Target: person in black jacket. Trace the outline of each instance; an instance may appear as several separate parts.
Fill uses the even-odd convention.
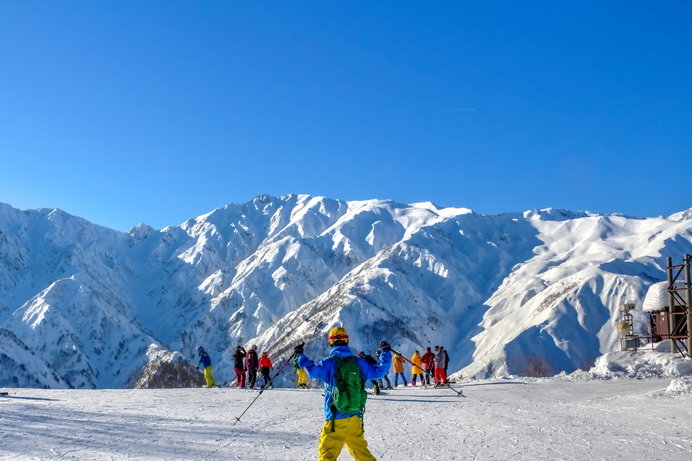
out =
[[[362,351],[360,351],[358,355],[360,357],[366,360],[366,362],[371,363],[369,364],[377,365],[377,360],[373,357],[371,355],[367,355]],[[373,390],[375,395],[379,395],[380,393],[380,389],[379,384],[377,380],[371,380],[372,386],[373,386]]]
[[[251,390],[255,387],[256,383],[257,374],[259,359],[257,352],[257,346],[253,345],[251,349],[247,353],[246,357],[245,364],[247,370],[248,386]]]
[[[236,349],[233,355],[234,363],[234,367],[236,378],[236,383],[238,388],[245,388],[246,381],[245,368],[245,362],[246,352],[244,348],[239,345]]]

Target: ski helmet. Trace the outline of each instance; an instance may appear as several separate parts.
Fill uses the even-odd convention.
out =
[[[198,346],[196,349],[197,353],[200,354],[204,352],[204,348],[202,346]]]
[[[349,340],[348,334],[344,328],[340,327],[336,327],[331,329],[329,333],[328,338],[329,343],[333,346],[340,345],[347,345]]]

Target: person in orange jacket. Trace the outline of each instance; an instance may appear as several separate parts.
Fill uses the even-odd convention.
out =
[[[418,377],[420,379],[421,385],[425,385],[423,374],[423,369],[421,368],[422,364],[422,359],[420,355],[418,350],[416,350],[411,359],[411,362],[415,365],[412,368],[412,386],[416,386],[416,381]]]
[[[273,369],[273,365],[266,352],[263,352],[259,361],[259,368],[261,373],[264,380],[264,384],[262,388],[263,389],[267,388],[270,384],[270,370]]]
[[[404,373],[404,359],[399,354],[395,354],[392,359],[393,369],[395,376],[395,380],[394,387],[398,387],[398,380],[399,376],[401,376],[404,386],[408,386]]]

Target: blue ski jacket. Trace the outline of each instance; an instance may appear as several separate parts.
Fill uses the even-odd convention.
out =
[[[206,351],[204,351],[200,354],[200,358],[198,362],[198,368],[201,363],[203,365],[203,369],[211,365],[211,361],[210,357]]]
[[[324,408],[326,420],[342,419],[351,417],[356,415],[343,413],[339,411],[333,411],[332,404],[333,400],[332,389],[335,385],[336,362],[334,357],[343,358],[353,356],[351,349],[347,346],[336,346],[331,349],[329,356],[316,363],[315,363],[303,354],[298,355],[297,359],[297,363],[300,368],[306,369],[310,377],[314,379],[318,379],[324,382]],[[356,357],[356,362],[361,372],[361,376],[364,381],[373,380],[381,378],[388,373],[391,363],[391,351],[382,351],[377,364],[371,364],[359,357]],[[362,417],[362,413],[357,415]]]

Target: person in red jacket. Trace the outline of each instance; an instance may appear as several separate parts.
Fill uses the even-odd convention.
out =
[[[273,365],[266,352],[263,352],[259,361],[259,368],[261,373],[264,380],[264,384],[261,389],[267,388],[270,384],[270,370],[273,369]]]
[[[435,355],[432,351],[430,347],[427,347],[425,353],[422,357],[422,362],[424,366],[425,373],[425,377],[427,385],[430,385],[430,377],[433,376],[434,378],[435,361],[434,363]]]

